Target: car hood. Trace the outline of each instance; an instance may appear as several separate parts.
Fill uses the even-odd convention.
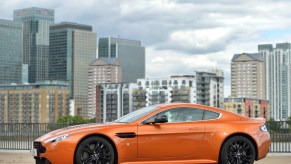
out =
[[[115,126],[120,126],[125,123],[115,123],[111,122],[113,123],[106,123],[100,124],[102,123],[84,124],[78,125],[65,127],[65,128],[58,129],[48,133],[42,136],[35,140],[38,141],[42,141],[46,140],[59,136],[66,134],[70,134],[80,132],[93,130],[105,128],[111,128]]]

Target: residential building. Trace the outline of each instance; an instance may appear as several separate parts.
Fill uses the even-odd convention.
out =
[[[132,94],[133,96],[133,110],[137,110],[143,107],[152,105],[156,104],[169,103],[181,102],[182,103],[197,103],[196,96],[196,79],[194,75],[183,75],[179,76],[172,76],[169,78],[154,78],[138,79],[137,82],[138,88],[134,89]]]
[[[9,20],[4,20],[0,19],[0,76],[0,84],[22,83],[22,24],[18,22],[16,22]]]
[[[110,122],[115,120],[116,119],[133,111],[132,106],[132,95],[133,89],[137,87],[136,84],[132,83],[109,83],[105,84],[100,84],[96,86],[96,122]]]
[[[34,83],[38,80],[47,79],[48,75],[49,40],[49,26],[54,23],[54,11],[49,9],[33,7],[30,8],[15,10],[13,14],[14,21],[23,23],[22,24],[23,33],[22,38],[22,42],[23,64],[27,64],[28,66],[29,77],[28,80],[29,83]]]
[[[235,54],[232,59],[231,66],[231,97],[241,97],[256,98],[261,99],[263,98],[265,94],[264,77],[264,66],[263,62],[262,55],[258,53],[243,53],[241,54]]]
[[[0,85],[0,123],[52,123],[56,122],[58,118],[65,116],[69,114],[69,101],[68,84],[64,82],[56,81],[38,81],[37,83],[31,84],[24,84]]]
[[[98,58],[117,58],[120,62],[122,69],[122,81],[125,83],[136,83],[137,79],[144,78],[145,78],[145,48],[141,45],[141,41],[119,38],[109,37],[105,37],[107,38],[100,38],[99,40],[98,51]]]
[[[291,114],[291,43],[277,43],[275,48],[272,44],[264,44],[258,45],[258,49],[263,58],[265,74],[264,73],[265,79],[265,99],[269,100],[270,104],[270,116],[276,120],[286,120]]]
[[[197,103],[200,104],[214,107],[223,108],[224,98],[224,78],[223,71],[219,70],[213,70],[215,71],[204,72],[200,72],[196,71],[197,85]]]
[[[250,117],[255,117],[255,118],[259,117],[269,119],[269,104],[268,100],[251,98],[246,98],[240,97],[238,98],[225,98],[224,103],[224,108],[225,110],[245,116]]]
[[[120,62],[115,58],[100,58],[91,63],[89,67],[89,83],[88,88],[89,86],[88,95],[88,111],[87,116],[90,118],[95,117],[96,107],[96,101],[98,101],[96,98],[96,87],[98,84],[113,83],[120,83],[122,82],[121,77],[121,69]]]
[[[50,43],[49,58],[49,79],[63,80],[68,81],[69,84],[70,98],[74,100],[74,114],[82,116],[87,118],[88,108],[88,88],[89,64],[96,59],[96,37],[96,33],[92,32],[92,26],[68,22],[64,22],[56,24],[50,26],[50,35],[49,39]]]

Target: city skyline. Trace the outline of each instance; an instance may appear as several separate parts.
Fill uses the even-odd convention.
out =
[[[291,25],[290,12],[287,7],[291,2],[287,1],[269,1],[262,3],[259,1],[227,1],[223,0],[214,2],[208,1],[186,1],[188,0],[176,1],[165,0],[159,1],[118,1],[114,0],[106,1],[86,1],[80,4],[78,1],[46,1],[39,2],[34,0],[28,1],[3,1],[0,8],[2,12],[1,19],[12,19],[13,10],[30,7],[43,7],[55,10],[55,22],[69,21],[92,25],[94,30],[100,37],[105,36],[118,36],[125,38],[140,40],[142,41],[147,50],[146,65],[147,70],[146,77],[166,77],[175,74],[187,74],[191,73],[195,70],[207,70],[215,68],[223,69],[225,73],[225,96],[230,96],[230,64],[233,54],[248,52],[257,52],[257,45],[267,43],[279,43],[291,41],[291,30],[289,30]]]

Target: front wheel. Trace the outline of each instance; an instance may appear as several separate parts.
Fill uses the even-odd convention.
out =
[[[102,137],[94,136],[95,137],[90,137],[81,142],[77,148],[75,155],[75,164],[115,164],[116,158],[115,159],[116,156],[113,147],[110,142],[103,138]]]
[[[252,142],[248,139],[244,137],[240,136],[234,136],[236,137],[232,137],[226,141],[222,147],[220,154],[220,163],[223,164],[253,164],[254,162],[256,153],[255,152],[255,148]]]

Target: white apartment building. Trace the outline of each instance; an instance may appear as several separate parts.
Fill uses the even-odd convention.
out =
[[[167,103],[181,102],[186,103],[197,103],[196,96],[196,79],[194,75],[183,75],[181,76],[172,76],[169,78],[154,78],[138,79],[137,82],[138,88],[133,91],[133,110],[136,110],[142,107],[156,104]]]
[[[224,106],[224,75],[222,70],[212,70],[214,71],[204,72],[200,72],[196,71],[197,91],[197,103],[200,104],[214,107],[223,108]]]
[[[106,84],[101,84],[97,85],[96,90],[96,112],[96,122],[109,122],[113,121],[118,118],[133,111],[132,106],[132,96],[133,90],[137,88],[136,84],[132,83],[110,83]]]

